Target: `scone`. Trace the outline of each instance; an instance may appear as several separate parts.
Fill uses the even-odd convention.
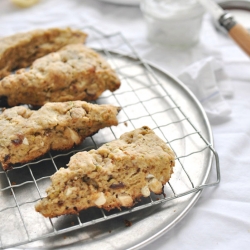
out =
[[[58,50],[64,46],[70,44],[80,43],[84,43],[86,39],[87,34],[79,30],[72,30],[69,28],[64,29],[56,28],[52,28],[48,29],[39,29],[23,33],[19,33],[11,36],[0,38],[0,79],[10,74],[11,71],[21,68],[27,67],[31,65],[35,59],[39,58],[47,54]]]
[[[124,207],[132,207],[136,200],[143,196],[148,197],[151,191],[156,194],[161,194],[164,184],[170,179],[175,163],[175,158],[174,154],[168,146],[149,128],[145,126],[135,130],[124,134],[117,140],[105,144],[98,149],[87,152],[80,152],[71,157],[68,168],[60,168],[51,178],[52,184],[47,190],[47,197],[39,201],[35,207],[36,211],[41,213],[44,217],[53,217],[66,214],[75,214],[84,209],[95,206],[107,210]]]
[[[114,91],[120,87],[120,81],[116,74],[102,57],[94,51],[81,44],[72,44],[64,47],[57,52],[49,54],[35,61],[32,65],[29,70],[22,69],[16,72],[16,74],[10,75],[0,81],[0,95],[7,97],[7,101],[10,106],[14,106],[20,104],[29,104],[37,106],[40,106],[48,102],[59,102],[77,100],[83,100],[88,101],[96,99],[106,90]]]
[[[80,101],[61,103],[48,103],[38,110],[34,111],[22,106],[19,106],[7,109],[0,115],[0,162],[5,170],[12,167],[12,164],[28,162],[41,156],[50,150],[65,150],[81,143],[83,139],[95,133],[100,129],[118,124],[117,115],[120,108],[110,105],[100,105],[88,103]]]

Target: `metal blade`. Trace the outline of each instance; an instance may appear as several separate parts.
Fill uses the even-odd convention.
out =
[[[212,0],[199,0],[199,1],[208,12],[212,15],[214,19],[218,21],[220,17],[224,14],[225,14],[225,12],[217,3]]]

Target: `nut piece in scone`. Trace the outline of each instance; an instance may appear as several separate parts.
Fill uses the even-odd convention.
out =
[[[29,104],[37,106],[40,106],[48,102],[59,102],[77,100],[84,100],[86,101],[95,100],[106,90],[114,91],[120,87],[120,81],[114,71],[102,57],[94,51],[81,44],[72,44],[74,45],[69,45],[56,52],[47,55],[35,61],[32,65],[29,70],[22,69],[16,72],[16,74],[10,75],[0,81],[0,94],[7,97],[7,101],[10,106],[14,106],[20,104]]]
[[[0,115],[0,162],[5,170],[12,167],[12,164],[29,162],[41,156],[50,150],[66,150],[71,148],[75,145],[79,145],[86,137],[95,133],[100,129],[118,124],[117,115],[120,108],[110,105],[101,105],[93,104],[82,101],[71,101],[62,103],[48,103],[38,110],[34,111],[22,106],[19,106],[7,109]]]
[[[66,214],[74,214],[84,209],[92,207],[98,207],[107,210],[124,207],[130,207],[134,205],[135,201],[141,197],[148,197],[151,191],[157,194],[161,194],[164,184],[170,179],[175,163],[175,158],[174,154],[168,146],[149,128],[145,126],[136,130],[123,134],[119,139],[105,144],[96,150],[80,152],[71,157],[68,168],[60,168],[51,178],[52,184],[47,190],[47,197],[42,199],[36,204],[35,209],[46,217],[53,217]]]
[[[49,53],[54,52],[65,46],[69,44],[84,43],[86,39],[87,34],[79,30],[72,30],[69,28],[64,29],[58,28],[51,28],[47,29],[41,29],[33,30],[28,32],[13,34],[15,35],[0,38],[0,79],[10,74],[11,71],[18,69],[27,67],[31,65],[33,61]]]

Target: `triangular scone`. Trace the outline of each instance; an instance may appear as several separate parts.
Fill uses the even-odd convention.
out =
[[[114,91],[120,87],[120,81],[115,73],[108,64],[101,56],[91,49],[86,47],[82,44],[73,44],[64,47],[57,52],[51,53],[35,61],[32,65],[29,70],[23,69],[16,72],[16,74],[10,75],[0,81],[0,95],[7,98],[8,105],[13,106],[20,104],[29,104],[37,106],[41,106],[48,102],[57,102],[79,100],[84,100],[86,101],[95,100],[106,90]]]
[[[65,150],[81,143],[83,139],[95,133],[102,128],[118,124],[117,115],[120,108],[110,105],[101,105],[93,104],[82,101],[72,101],[61,103],[46,103],[43,107],[36,111],[20,106],[7,109],[0,115],[0,161],[4,169],[8,169],[14,164],[27,162],[41,156],[50,150]]]
[[[170,178],[172,173],[175,162],[174,154],[168,146],[149,128],[145,126],[141,128],[124,134],[117,140],[105,144],[98,149],[87,152],[80,152],[71,157],[68,168],[62,168],[51,177],[52,184],[47,190],[47,197],[38,202],[35,207],[37,211],[46,217],[53,217],[65,214],[74,214],[84,209],[95,206],[109,210],[114,208],[131,207],[135,202],[137,198],[150,196],[150,190],[156,194],[161,194],[163,186]]]
[[[18,33],[11,36],[0,38],[0,79],[10,74],[11,71],[21,68],[29,67],[36,59],[41,57],[49,53],[56,51],[60,49],[64,46],[70,44],[80,43],[84,43],[86,39],[87,34],[79,30],[72,30],[69,28],[64,29],[56,28],[51,28],[47,29],[38,29],[27,32],[22,33]]]

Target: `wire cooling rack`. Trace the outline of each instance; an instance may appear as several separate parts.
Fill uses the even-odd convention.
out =
[[[128,42],[120,33],[106,35],[92,27],[83,28],[89,35],[87,46],[91,47],[100,52],[117,72],[122,82],[120,89],[114,93],[106,92],[95,102],[99,104],[106,103],[121,106],[122,109],[118,116],[119,123],[117,127],[106,128],[101,130],[93,136],[88,138],[78,147],[66,152],[50,152],[38,160],[15,168],[6,172],[0,169],[0,247],[4,248],[17,246],[54,236],[92,225],[163,203],[200,191],[204,188],[218,184],[220,180],[219,163],[218,155],[212,146],[187,116],[159,80],[150,66],[142,61]],[[60,167],[65,167],[72,155],[77,152],[98,147],[104,143],[118,138],[122,134],[144,125],[148,126],[170,146],[176,155],[176,164],[173,176],[164,188],[164,195],[152,195],[147,198],[143,198],[131,209],[114,210],[109,212],[96,208],[91,208],[76,215],[71,215],[50,219],[44,218],[34,210],[34,206],[37,201],[46,195],[45,191],[50,183],[50,176],[56,172]],[[215,159],[215,165],[217,180],[211,183],[205,183],[210,170],[211,159]],[[199,167],[204,164],[209,166],[204,170]]]

